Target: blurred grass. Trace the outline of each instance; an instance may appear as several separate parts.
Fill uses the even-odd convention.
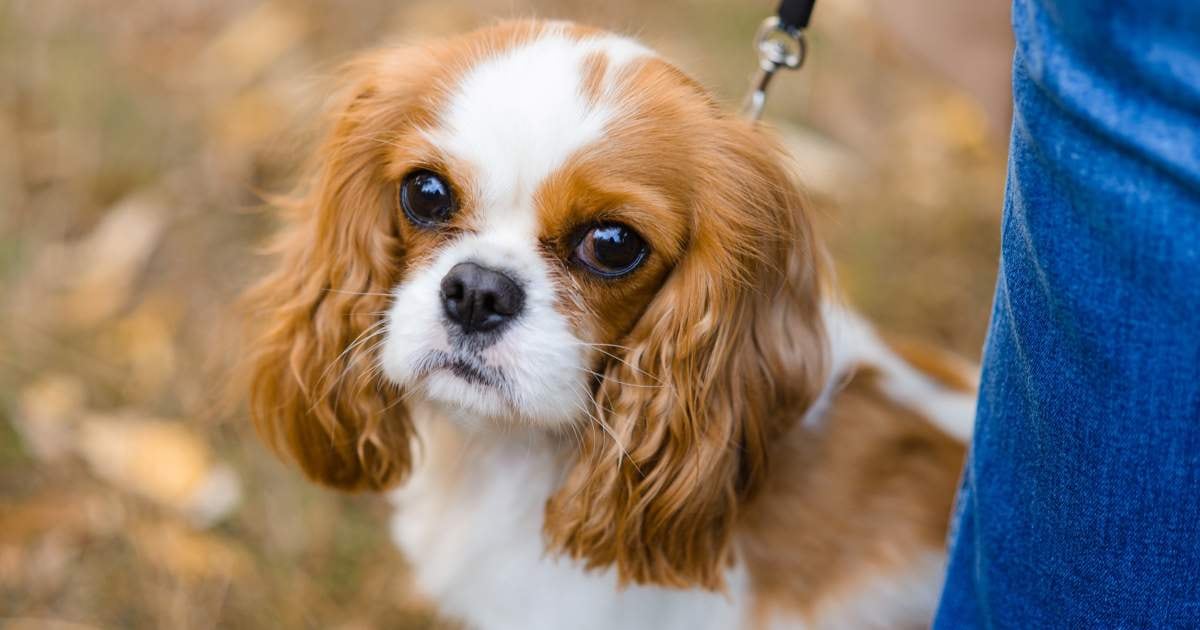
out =
[[[253,250],[273,225],[255,191],[286,191],[309,144],[336,66],[362,47],[464,30],[500,17],[536,15],[574,19],[637,34],[715,89],[731,106],[739,102],[754,62],[748,39],[773,2],[663,1],[354,2],[150,1],[12,0],[0,5],[0,328],[0,628],[54,627],[55,623],[108,628],[433,628],[439,624],[408,585],[403,560],[387,541],[387,508],[379,497],[338,495],[315,488],[266,453],[240,414],[220,411],[221,380],[237,351],[228,304],[262,265]],[[921,47],[866,0],[839,0],[818,6],[809,64],[801,74],[783,76],[774,86],[767,117],[785,126],[850,299],[891,332],[920,337],[977,357],[992,291],[1003,166],[1004,104],[976,86],[1008,82],[1001,71],[927,63]],[[138,432],[115,446],[150,449],[150,475],[187,485],[229,463],[240,481],[241,502],[211,523],[198,522],[192,498],[173,486],[147,486],[119,465],[144,454],[88,442],[132,425]],[[155,449],[164,426],[173,442],[201,450],[199,461]],[[921,34],[918,40],[957,46],[950,32]],[[920,0],[912,10],[937,11],[947,0]],[[976,80],[961,86],[948,79],[965,73]],[[1003,34],[1005,23],[972,26]],[[1001,36],[990,55],[1007,56]]]

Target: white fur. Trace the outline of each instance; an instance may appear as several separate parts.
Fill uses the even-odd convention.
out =
[[[382,371],[394,382],[438,403],[457,419],[471,422],[479,418],[501,418],[547,425],[569,424],[587,413],[589,351],[555,307],[556,296],[550,270],[538,251],[539,222],[533,198],[541,182],[578,150],[602,138],[605,126],[617,110],[605,97],[590,106],[581,91],[582,65],[586,56],[598,50],[610,56],[609,78],[624,64],[650,51],[629,40],[612,35],[575,41],[564,35],[562,25],[550,25],[539,38],[484,60],[466,73],[454,92],[438,128],[426,131],[426,137],[442,150],[470,167],[476,184],[471,205],[477,209],[478,227],[438,253],[433,264],[417,271],[395,288],[381,358]],[[525,310],[499,340],[474,359],[501,372],[507,386],[503,391],[470,383],[444,370],[425,375],[416,370],[434,351],[455,354],[444,326],[439,293],[441,279],[456,264],[469,261],[506,272],[526,289]]]
[[[422,441],[412,479],[392,495],[396,508],[392,534],[412,563],[417,586],[438,603],[440,610],[476,628],[536,630],[579,629],[723,630],[747,624],[751,606],[745,569],[738,564],[728,569],[726,594],[635,586],[620,590],[612,571],[586,572],[574,562],[546,554],[542,536],[543,506],[564,475],[571,445],[553,432],[531,427],[514,428],[495,419],[517,419],[541,427],[561,426],[585,418],[589,395],[586,346],[555,307],[556,291],[548,265],[538,252],[538,222],[533,196],[541,182],[576,151],[603,138],[605,125],[621,112],[612,81],[618,68],[650,52],[631,41],[609,36],[574,43],[555,25],[534,41],[491,57],[465,73],[437,129],[427,130],[427,137],[473,171],[479,222],[475,229],[458,237],[396,287],[380,361],[386,376],[406,389]],[[527,292],[525,313],[476,359],[502,372],[508,386],[506,395],[442,371],[423,376],[415,370],[433,351],[454,352],[443,323],[438,286],[449,269],[465,260],[500,269],[522,283]],[[840,369],[862,359],[885,368],[889,392],[931,416],[959,437],[965,435],[956,401],[891,355],[855,315],[829,312],[835,376],[808,421],[815,424],[835,390]],[[901,614],[906,603],[929,611],[929,587],[936,579],[923,574],[882,577],[863,586],[862,604]],[[590,107],[580,91],[581,65],[587,54],[599,50],[609,55],[609,67],[600,102]],[[856,593],[848,593],[831,620],[862,615]],[[800,619],[780,619],[777,627],[802,628]]]
[[[532,248],[502,232],[465,236],[442,251],[429,266],[417,270],[395,289],[381,359],[384,372],[393,382],[418,392],[427,399],[441,403],[459,419],[501,419],[548,424],[570,423],[580,416],[588,396],[585,346],[571,331],[567,320],[554,309],[555,293],[544,262]],[[477,360],[501,371],[508,385],[508,399],[500,391],[471,383],[443,370],[424,377],[414,371],[425,357],[437,350],[454,353],[443,320],[439,289],[443,277],[455,265],[466,260],[504,271],[525,285],[525,310],[495,343],[482,352]]]
[[[897,628],[910,628],[927,627],[940,595],[942,577],[945,571],[946,555],[942,552],[928,552],[901,571],[893,572],[881,572],[851,586],[840,596],[835,595],[822,602],[807,621],[777,615],[769,620],[768,630],[889,630]]]
[[[869,323],[856,313],[835,303],[827,302],[822,308],[830,347],[831,375],[824,390],[805,418],[805,424],[812,426],[819,423],[832,399],[859,365],[869,365],[882,371],[881,386],[884,392],[896,402],[925,417],[947,434],[965,443],[970,440],[974,424],[976,395],[951,390],[919,371],[899,357],[882,341]]]
[[[457,432],[458,447],[447,451],[430,444],[409,482],[392,496],[397,508],[392,527],[393,538],[411,561],[419,588],[438,602],[440,611],[467,622],[471,628],[526,630],[608,630],[613,629],[694,630],[725,630],[742,626],[746,605],[746,579],[739,569],[729,573],[729,595],[635,586],[620,591],[612,571],[586,572],[569,560],[546,554],[541,533],[544,504],[563,474],[563,461],[552,437],[532,431],[500,433],[495,428],[465,431],[425,411],[419,431],[431,436],[434,432]]]
[[[479,205],[485,216],[484,229],[502,228],[518,234],[535,235],[537,225],[532,199],[540,184],[578,150],[602,137],[606,124],[618,114],[609,98],[590,105],[582,92],[582,69],[585,58],[593,52],[605,52],[611,64],[606,75],[611,80],[621,65],[650,52],[624,37],[608,36],[577,41],[564,34],[561,25],[551,24],[540,37],[486,60],[467,72],[451,99],[441,127],[426,134],[436,146],[471,165],[478,177]]]

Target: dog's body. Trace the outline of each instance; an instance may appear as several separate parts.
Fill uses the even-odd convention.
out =
[[[938,592],[945,529],[973,409],[971,370],[937,355],[890,346],[828,293],[822,254],[781,151],[764,129],[724,113],[698,84],[643,46],[619,36],[562,23],[519,22],[416,48],[378,53],[352,69],[353,87],[322,150],[315,181],[278,244],[283,263],[254,293],[258,313],[268,313],[254,343],[251,410],[261,432],[318,481],[347,489],[396,489],[395,538],[413,564],[418,586],[448,614],[479,628],[636,628],[917,627],[928,621]]]
[[[942,585],[945,525],[973,415],[972,371],[954,358],[916,347],[903,348],[903,356],[885,343],[858,317],[839,308],[825,309],[835,362],[823,401],[777,447],[782,464],[737,535],[738,552],[728,573],[726,593],[632,585],[622,590],[613,571],[586,571],[572,560],[547,553],[542,534],[543,507],[564,474],[571,447],[547,436],[502,430],[464,431],[431,409],[419,410],[423,449],[411,479],[392,496],[396,507],[392,528],[394,539],[412,564],[418,586],[445,613],[480,628],[609,630],[614,629],[695,630],[814,628],[917,628],[927,626]]]

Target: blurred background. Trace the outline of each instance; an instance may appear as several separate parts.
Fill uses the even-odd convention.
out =
[[[769,0],[486,0],[482,1],[6,0],[0,11],[0,628],[447,628],[410,589],[402,559],[386,537],[387,506],[378,496],[343,496],[314,487],[276,460],[256,439],[241,410],[220,405],[228,367],[238,351],[232,301],[264,266],[255,249],[275,226],[262,195],[287,191],[319,132],[320,115],[340,64],[365,47],[462,31],[500,18],[536,16],[574,19],[638,35],[737,107],[755,63],[750,38],[774,5]],[[994,279],[1009,107],[1009,25],[1006,0],[823,0],[817,4],[806,69],[776,79],[765,118],[782,130],[793,150],[848,297],[890,333],[931,341],[977,360],[987,320]]]

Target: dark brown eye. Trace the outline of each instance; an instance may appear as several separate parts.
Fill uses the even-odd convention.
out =
[[[627,226],[615,223],[608,223],[592,227],[586,231],[576,248],[574,254],[579,263],[592,272],[605,278],[614,278],[626,275],[638,267],[646,257],[647,247],[641,236]]]
[[[417,170],[407,175],[400,186],[400,203],[406,215],[414,223],[423,227],[435,227],[445,222],[455,210],[455,201],[449,184],[439,175],[427,170]]]

